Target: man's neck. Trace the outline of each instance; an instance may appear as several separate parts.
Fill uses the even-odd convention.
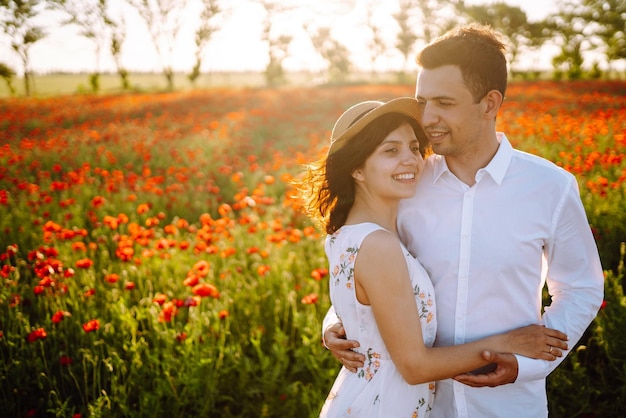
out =
[[[451,155],[445,156],[447,166],[452,173],[461,181],[471,187],[475,184],[477,171],[488,165],[496,154],[499,147],[499,143],[495,134],[492,139],[482,145],[473,151],[467,151],[460,155]]]

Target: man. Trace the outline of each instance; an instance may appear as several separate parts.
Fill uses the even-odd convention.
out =
[[[573,347],[597,313],[603,298],[603,274],[597,250],[573,175],[544,159],[513,149],[504,134],[496,131],[496,117],[504,99],[507,82],[507,71],[503,44],[489,27],[472,24],[447,33],[426,47],[417,58],[420,66],[416,95],[423,107],[422,124],[435,154],[427,159],[415,197],[401,203],[398,221],[401,238],[428,271],[435,288],[438,328],[436,346],[459,344],[532,323],[540,322],[569,335],[569,346]],[[505,353],[494,353],[487,360],[494,362],[494,368],[438,382],[432,417],[522,417],[535,418],[548,416],[546,377],[561,361],[548,362]],[[331,306],[324,324],[324,343],[352,372],[362,365],[363,356],[349,350],[359,343],[347,340]],[[542,315],[542,289],[545,283],[553,300]]]

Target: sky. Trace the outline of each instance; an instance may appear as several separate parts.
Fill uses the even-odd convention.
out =
[[[356,7],[346,10],[332,9],[337,2],[333,0],[289,0],[290,4],[296,3],[302,6],[278,17],[273,23],[272,34],[287,34],[293,37],[288,56],[282,64],[287,71],[304,70],[320,70],[324,65],[315,52],[303,27],[305,23],[332,27],[332,36],[347,47],[351,54],[351,60],[358,69],[371,70],[372,66],[368,53],[369,31],[364,25],[367,3],[375,4],[375,22],[382,30],[389,46],[389,54],[373,63],[376,71],[397,70],[404,66],[404,58],[393,47],[398,28],[391,14],[397,11],[397,1],[383,0],[355,0]],[[231,71],[263,71],[268,61],[267,45],[261,41],[263,8],[251,0],[223,0],[219,3],[229,12],[222,19],[219,31],[214,34],[204,51],[202,72]],[[44,27],[48,35],[33,45],[30,51],[31,69],[38,73],[57,72],[92,72],[99,66],[101,72],[115,72],[115,66],[107,46],[97,61],[94,43],[79,35],[78,28],[58,25],[62,15],[47,11],[38,23]],[[117,19],[123,15],[126,22],[127,34],[122,51],[122,62],[128,71],[161,71],[162,65],[147,28],[135,10],[121,0],[111,0],[112,18]],[[182,27],[171,55],[166,55],[165,62],[170,62],[175,71],[189,72],[194,62],[194,31],[199,13],[198,4],[192,1],[190,6],[184,13]],[[537,21],[558,10],[555,0],[504,0],[508,4],[519,7],[526,12],[529,21]],[[10,39],[0,35],[0,62],[5,62],[21,74],[22,68],[19,60],[10,47]],[[541,68],[549,67],[553,49],[533,59],[532,65]],[[466,4],[489,4],[495,0],[466,0]],[[405,69],[412,70],[415,65],[411,59]]]

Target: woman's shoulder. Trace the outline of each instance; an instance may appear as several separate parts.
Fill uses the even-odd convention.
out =
[[[399,255],[402,251],[402,245],[398,237],[391,232],[381,227],[372,231],[364,237],[360,246],[360,251],[368,253],[368,258],[374,258],[379,261],[382,260],[387,260],[391,257]]]
[[[365,223],[351,224],[344,225],[335,232],[326,238],[332,242],[343,242],[347,241],[360,243],[369,235],[379,230],[386,231],[383,227],[375,223],[367,222],[363,222]]]

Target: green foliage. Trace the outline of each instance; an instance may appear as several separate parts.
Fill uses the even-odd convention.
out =
[[[5,81],[7,88],[9,91],[11,96],[14,96],[16,92],[13,84],[13,80],[15,76],[15,71],[10,67],[4,63],[0,62],[0,75]]]
[[[324,148],[331,122],[346,106],[364,98],[411,95],[414,86],[383,85],[304,89],[216,89],[204,92],[99,96],[79,95],[46,99],[9,99],[0,102],[0,113],[12,123],[0,124],[0,281],[0,409],[7,417],[38,416],[129,417],[180,416],[227,417],[316,417],[340,366],[320,343],[320,323],[329,303],[322,239],[289,198],[289,178]],[[552,416],[622,416],[625,383],[624,356],[626,309],[622,287],[624,250],[618,250],[626,235],[623,144],[624,83],[545,83],[511,83],[500,123],[516,147],[545,156],[578,175],[583,200],[606,267],[606,304],[574,352],[548,379]],[[220,294],[200,296],[185,281],[198,270],[199,261],[207,264],[200,282],[214,286]]]
[[[588,329],[586,334],[569,356],[548,378],[548,391],[551,416],[582,418],[586,416],[605,417],[622,417],[626,411],[626,355],[624,348],[626,341],[626,298],[623,290],[625,245],[621,246],[622,261],[617,274],[607,271],[605,283],[605,302],[598,315]]]
[[[32,73],[30,67],[30,48],[37,42],[46,36],[46,34],[41,27],[35,24],[41,9],[38,7],[42,0],[26,0],[20,1],[8,0],[0,4],[0,26],[5,34],[11,39],[11,47],[19,58],[23,68],[24,76],[24,91],[28,97],[31,93],[31,83]]]
[[[92,73],[89,78],[89,82],[91,87],[91,91],[94,93],[98,93],[100,89],[100,74],[98,73]]]
[[[204,298],[195,306],[181,306],[170,322],[163,322],[160,315],[163,308],[152,300],[162,291],[171,300],[190,301],[191,293],[178,284],[198,259],[194,252],[171,249],[139,266],[121,265],[105,252],[96,258],[93,270],[79,270],[66,284],[68,290],[37,296],[31,292],[38,279],[32,272],[34,260],[18,253],[5,264],[19,267],[0,291],[2,327],[0,378],[0,409],[10,416],[23,416],[31,409],[52,411],[60,417],[79,412],[89,416],[131,416],[135,417],[162,416],[240,417],[313,415],[318,409],[337,366],[321,346],[320,331],[323,308],[301,303],[303,295],[314,293],[320,296],[320,306],[329,306],[325,283],[311,278],[309,272],[326,264],[318,239],[307,239],[288,245],[277,244],[267,259],[246,252],[250,247],[267,248],[264,236],[248,234],[246,224],[230,228],[234,255],[223,258],[218,254],[208,257],[212,270],[207,279],[219,287],[220,299]],[[89,239],[106,246],[108,235],[105,228],[92,229]],[[26,340],[30,332],[41,327],[47,330],[47,338],[32,342]],[[80,326],[95,318],[100,320],[100,330],[90,333],[84,332]],[[60,310],[73,313],[58,323],[51,322],[49,315]],[[115,270],[122,278],[118,283],[107,283],[102,277]],[[60,254],[71,254],[69,243],[53,242]],[[63,258],[66,265],[74,265],[80,255]],[[137,283],[134,291],[123,288],[126,281]],[[13,306],[9,303],[17,294],[23,303]],[[259,274],[259,266],[269,267],[269,273]],[[181,232],[182,238],[193,239],[194,234]],[[94,289],[93,296],[85,296],[88,289]],[[71,358],[71,364],[63,364],[64,358]],[[224,318],[218,313],[228,311]]]

